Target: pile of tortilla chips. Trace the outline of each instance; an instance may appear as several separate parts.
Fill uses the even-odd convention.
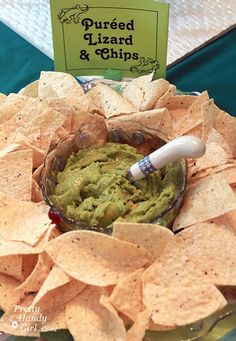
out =
[[[218,108],[205,92],[199,96],[175,95],[175,86],[162,79],[152,81],[152,75],[144,76],[134,80],[127,85],[122,95],[117,93],[105,84],[99,83],[86,94],[74,78],[67,74],[52,72],[42,72],[40,79],[23,89],[20,94],[0,95],[0,306],[4,313],[0,320],[0,331],[19,336],[39,336],[42,331],[68,329],[75,341],[139,341],[143,340],[146,330],[168,331],[204,319],[226,306],[229,299],[235,298],[236,268],[236,119]],[[197,160],[189,160],[188,184],[183,204],[173,226],[173,232],[162,226],[151,224],[114,223],[113,237],[91,231],[74,231],[63,234],[52,224],[47,215],[48,209],[42,199],[39,182],[40,173],[47,150],[67,134],[79,130],[89,132],[93,143],[100,145],[106,143],[108,130],[120,129],[131,138],[134,131],[141,132],[150,139],[137,147],[144,152],[149,152],[154,138],[168,141],[180,135],[196,135],[206,142],[206,154]],[[230,296],[224,289],[231,285]]]

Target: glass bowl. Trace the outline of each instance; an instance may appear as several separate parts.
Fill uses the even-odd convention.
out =
[[[56,223],[62,232],[81,229],[91,230],[108,234],[112,234],[112,225],[101,227],[90,227],[85,223],[71,219],[64,214],[62,210],[53,199],[53,196],[57,182],[57,174],[63,170],[70,155],[90,146],[94,144],[94,137],[91,132],[94,132],[94,128],[90,131],[88,127],[83,126],[83,128],[65,136],[65,137],[56,144],[51,146],[45,159],[40,181],[42,192],[45,201],[50,207],[49,216],[55,224]],[[159,223],[170,228],[178,212],[182,202],[187,181],[187,164],[186,160],[179,160],[178,163],[175,182],[177,189],[175,197],[168,206],[153,219],[146,223]],[[145,152],[149,153],[156,149],[165,143],[165,142],[155,137],[150,135],[143,131],[134,131],[131,136],[127,136],[121,129],[111,129],[107,134],[104,140],[108,142],[122,143],[126,143],[134,147],[143,152],[145,146]]]

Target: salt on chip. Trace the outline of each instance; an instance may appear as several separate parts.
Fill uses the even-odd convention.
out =
[[[32,150],[22,150],[10,153],[0,158],[0,188],[1,192],[7,195],[12,196],[16,198],[20,198],[22,200],[31,201],[31,190],[32,182],[31,184],[33,162],[32,164]]]
[[[146,308],[150,313],[152,321],[160,325],[169,327],[182,326],[196,322],[211,315],[224,307],[227,303],[223,296],[213,284],[209,278],[203,274],[193,262],[184,254],[184,250],[180,250],[171,243],[169,243],[158,261],[152,264],[143,274],[143,301]]]
[[[22,291],[15,292],[16,287],[20,284],[20,282],[14,278],[10,276],[0,273],[0,285],[1,283],[0,292],[0,308],[4,311],[8,311],[13,305],[18,304],[19,304],[21,300],[25,298],[25,293]]]
[[[90,231],[74,231],[63,234],[45,246],[45,250],[57,265],[68,274],[72,277],[85,283],[98,286],[106,286],[116,284],[122,278],[149,263],[149,261],[146,256],[146,250],[133,244],[127,242],[121,241],[117,239],[103,234]]]
[[[224,177],[219,174],[215,174],[197,181],[197,182],[189,186],[186,192],[183,204],[177,217],[174,222],[173,227],[173,231],[201,222],[203,222],[209,219],[214,218],[236,208],[236,199],[233,192],[231,188],[228,184]]]
[[[10,197],[4,195],[0,193],[0,214],[1,218],[0,225],[0,236],[6,240],[17,241],[21,241],[33,246],[40,238],[45,232],[48,229],[51,222],[48,216],[48,210],[46,205],[37,203],[23,201]]]
[[[40,75],[38,87],[38,97],[43,98],[58,98],[77,97],[81,97],[85,96],[83,89],[74,77],[67,73],[57,72],[46,71],[42,71]]]
[[[178,136],[181,136],[200,124],[203,123],[204,119],[204,114],[202,110],[201,109],[202,105],[209,99],[207,92],[203,92],[200,96],[197,96],[195,101],[189,107],[181,118],[181,119],[176,122],[175,129],[178,134]]]
[[[162,108],[166,107],[166,106],[168,102],[169,98],[173,96],[176,90],[176,86],[172,85],[169,85],[169,87],[165,92],[156,102],[154,108]]]
[[[134,131],[140,131],[148,133],[152,136],[161,138],[162,140],[167,141],[173,132],[173,128],[170,116],[168,110],[164,108],[165,109],[155,109],[147,111],[135,113],[130,114],[117,117],[113,117],[107,120],[106,123],[109,131],[113,129],[121,129],[126,135],[131,136]]]
[[[178,96],[173,96],[169,98],[167,103],[166,106],[169,111],[178,109],[185,110],[189,108],[197,98],[197,96],[191,95],[176,95]]]
[[[55,265],[54,265],[52,269],[49,273],[36,296],[35,297],[32,304],[36,306],[40,306],[41,308],[48,309],[55,306],[66,303],[82,291],[86,286],[86,284],[73,279],[66,274],[65,272]]]
[[[124,114],[126,115],[131,113],[136,112],[136,108],[119,94],[114,90],[107,85],[106,85],[102,83],[99,83],[89,91],[87,95],[90,101],[95,104],[96,108],[97,106],[99,110],[106,118],[108,118],[119,115]]]
[[[174,235],[168,228],[161,226],[157,224],[142,224],[136,223],[114,222],[113,235],[114,237],[140,246],[144,248],[148,251],[148,257],[151,261],[155,261],[159,257],[167,243],[173,239]]]
[[[149,110],[154,108],[155,104],[159,98],[165,94],[169,87],[169,82],[164,79],[160,79],[152,81],[152,74],[136,78],[127,84],[122,94],[123,98],[127,100],[135,107],[136,111],[144,111]]]
[[[29,98],[12,93],[13,94],[11,94],[4,98],[4,102],[2,104],[1,102],[0,113],[0,124],[2,124],[10,119],[19,111],[25,106],[27,102],[33,102]]]
[[[235,252],[236,248],[236,237],[232,230],[223,225],[207,222],[209,223],[200,223],[192,226],[182,231],[175,236],[175,245],[184,250],[189,259],[197,265],[201,271],[211,279],[212,283],[218,286],[236,285],[236,256]],[[223,255],[220,251],[223,247],[224,252]]]
[[[88,286],[88,287],[72,300],[66,304],[66,324],[75,341],[125,341],[126,339],[126,331],[123,322],[111,307],[107,308],[107,302],[103,300],[100,304],[100,300],[102,293],[102,289],[97,287]]]
[[[142,282],[141,280],[144,269],[142,268],[132,273],[124,278],[120,280],[113,290],[109,298],[109,300],[116,310],[122,313],[128,317],[133,321],[135,321],[139,313],[143,310],[142,293]]]

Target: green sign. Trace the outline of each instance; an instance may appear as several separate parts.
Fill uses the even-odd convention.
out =
[[[169,4],[159,2],[152,0],[82,0],[51,0],[51,11],[54,48],[55,70],[67,72],[75,76],[92,75],[103,75],[105,70],[109,69],[121,71],[123,77],[136,77],[154,71],[154,78],[165,77],[166,71],[166,62],[168,31]]]

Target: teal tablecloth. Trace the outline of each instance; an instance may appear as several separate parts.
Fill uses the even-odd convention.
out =
[[[236,28],[234,28],[176,65],[168,69],[167,75],[167,79],[183,91],[202,91],[207,89],[211,97],[215,99],[216,104],[236,117]],[[10,29],[0,22],[0,92],[7,94],[11,92],[17,92],[23,87],[34,80],[38,79],[41,70],[53,70],[53,61],[31,45]],[[236,341],[236,317],[232,317],[229,321],[222,324],[220,328],[216,328],[204,341],[213,341],[217,340],[224,341]]]
[[[236,27],[230,31],[200,50],[174,66],[169,68],[167,72],[167,79],[183,91],[202,91],[207,89],[211,97],[215,99],[216,104],[226,111],[236,116],[236,97],[235,93],[236,85]],[[53,61],[31,45],[10,29],[0,22],[0,92],[6,93],[19,91],[24,86],[38,78],[41,70],[53,70]]]

